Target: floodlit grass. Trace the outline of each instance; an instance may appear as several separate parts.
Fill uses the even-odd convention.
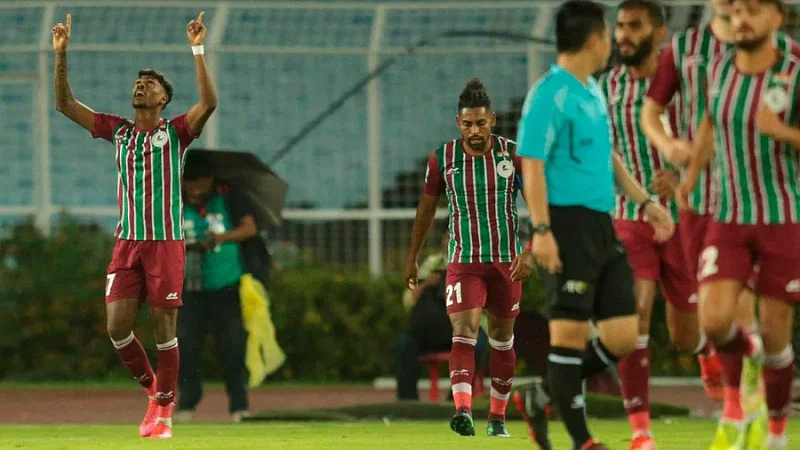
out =
[[[156,442],[138,438],[138,425],[72,425],[58,426],[12,425],[0,426],[0,449],[111,449],[115,450],[156,448],[161,449],[237,449],[260,448],[296,450],[294,449],[411,449],[460,450],[465,449],[532,449],[524,424],[520,422],[509,422],[509,429],[513,436],[509,439],[489,438],[483,435],[484,420],[476,421],[478,436],[469,438],[460,437],[449,431],[447,420],[419,422],[294,423],[200,424],[175,425],[173,440]],[[654,431],[660,448],[672,450],[695,450],[708,447],[716,423],[707,420],[671,419],[653,423]],[[609,448],[617,450],[627,448],[630,435],[629,427],[626,421],[592,421],[591,429]],[[561,423],[552,423],[553,448],[562,449],[572,448]],[[789,435],[800,433],[800,424],[791,422]]]

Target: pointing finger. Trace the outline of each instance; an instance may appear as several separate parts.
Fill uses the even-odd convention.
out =
[[[196,20],[202,23],[202,20],[204,15],[204,11],[201,11],[198,16]]]
[[[68,34],[70,33],[71,29],[71,14],[67,13],[69,14],[66,14],[66,30]]]

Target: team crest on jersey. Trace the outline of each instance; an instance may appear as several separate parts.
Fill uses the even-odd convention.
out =
[[[151,140],[152,146],[162,147],[166,143],[168,139],[168,135],[165,130],[161,129],[152,136]]]
[[[512,176],[515,172],[514,165],[510,160],[503,160],[497,164],[497,173],[504,178],[508,178]]]
[[[789,99],[788,95],[784,87],[775,86],[767,90],[763,96],[763,100],[770,109],[772,111],[777,114],[783,112],[787,108]]]

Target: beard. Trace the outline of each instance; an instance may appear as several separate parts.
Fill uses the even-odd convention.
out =
[[[147,102],[145,98],[138,98],[134,97],[132,100],[132,104],[133,108],[138,109],[145,109],[149,106],[147,106]]]
[[[747,52],[752,52],[761,48],[767,43],[770,38],[769,34],[765,36],[756,37],[739,41],[735,43],[737,49]]]
[[[472,150],[476,151],[480,151],[484,149],[486,142],[487,142],[485,138],[481,137],[471,137],[467,139],[467,142]]]
[[[651,55],[654,45],[654,37],[652,34],[643,39],[638,46],[634,46],[635,49],[633,53],[629,55],[624,55],[620,52],[620,60],[624,65],[636,67],[640,65]]]

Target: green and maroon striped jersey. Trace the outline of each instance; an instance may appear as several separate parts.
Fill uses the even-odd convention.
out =
[[[426,194],[436,196],[446,193],[449,203],[449,224],[450,236],[448,261],[452,263],[468,263],[511,262],[520,252],[516,203],[516,195],[521,186],[521,174],[520,161],[516,154],[516,143],[493,134],[492,150],[481,156],[474,156],[463,151],[461,139],[450,140],[431,154],[428,162],[424,188]]]
[[[769,71],[755,75],[742,74],[735,66],[735,51],[731,51],[714,60],[709,70],[708,85],[708,113],[714,126],[717,176],[720,185],[715,214],[716,220],[727,223],[746,224],[766,224],[797,223],[800,209],[800,192],[798,180],[800,173],[800,153],[789,142],[781,142],[761,133],[757,126],[757,112],[764,102],[788,125],[797,126],[800,115],[800,59],[788,52],[781,52],[777,62]]]
[[[715,36],[710,25],[699,28],[692,28],[674,35],[669,44],[662,52],[659,59],[659,67],[649,89],[648,96],[661,105],[667,105],[676,94],[678,131],[678,137],[691,142],[694,138],[699,125],[706,112],[706,84],[708,66],[715,57],[734,49],[734,44],[722,41]],[[690,195],[689,204],[701,215],[712,214],[714,208],[713,201],[717,196],[717,187],[710,167],[701,173],[695,191]],[[776,43],[781,50],[787,52],[800,53],[796,43],[786,33],[778,32],[776,36]]]
[[[656,171],[670,167],[661,154],[645,137],[641,128],[640,119],[645,97],[650,83],[650,78],[635,78],[624,64],[612,69],[600,78],[600,85],[608,104],[615,149],[623,158],[629,172],[646,190],[653,180]],[[615,219],[622,220],[645,221],[645,215],[638,203],[630,199],[623,193],[618,192],[616,200]],[[672,214],[673,220],[678,221],[678,207],[673,199],[659,201]]]
[[[93,137],[106,139],[115,145],[118,174],[118,184],[117,189],[120,218],[115,235],[118,239],[131,240],[183,240],[181,176],[187,148],[196,137],[191,131],[184,114],[170,120],[161,119],[157,127],[150,131],[136,129],[132,121],[118,116],[96,113]]]

